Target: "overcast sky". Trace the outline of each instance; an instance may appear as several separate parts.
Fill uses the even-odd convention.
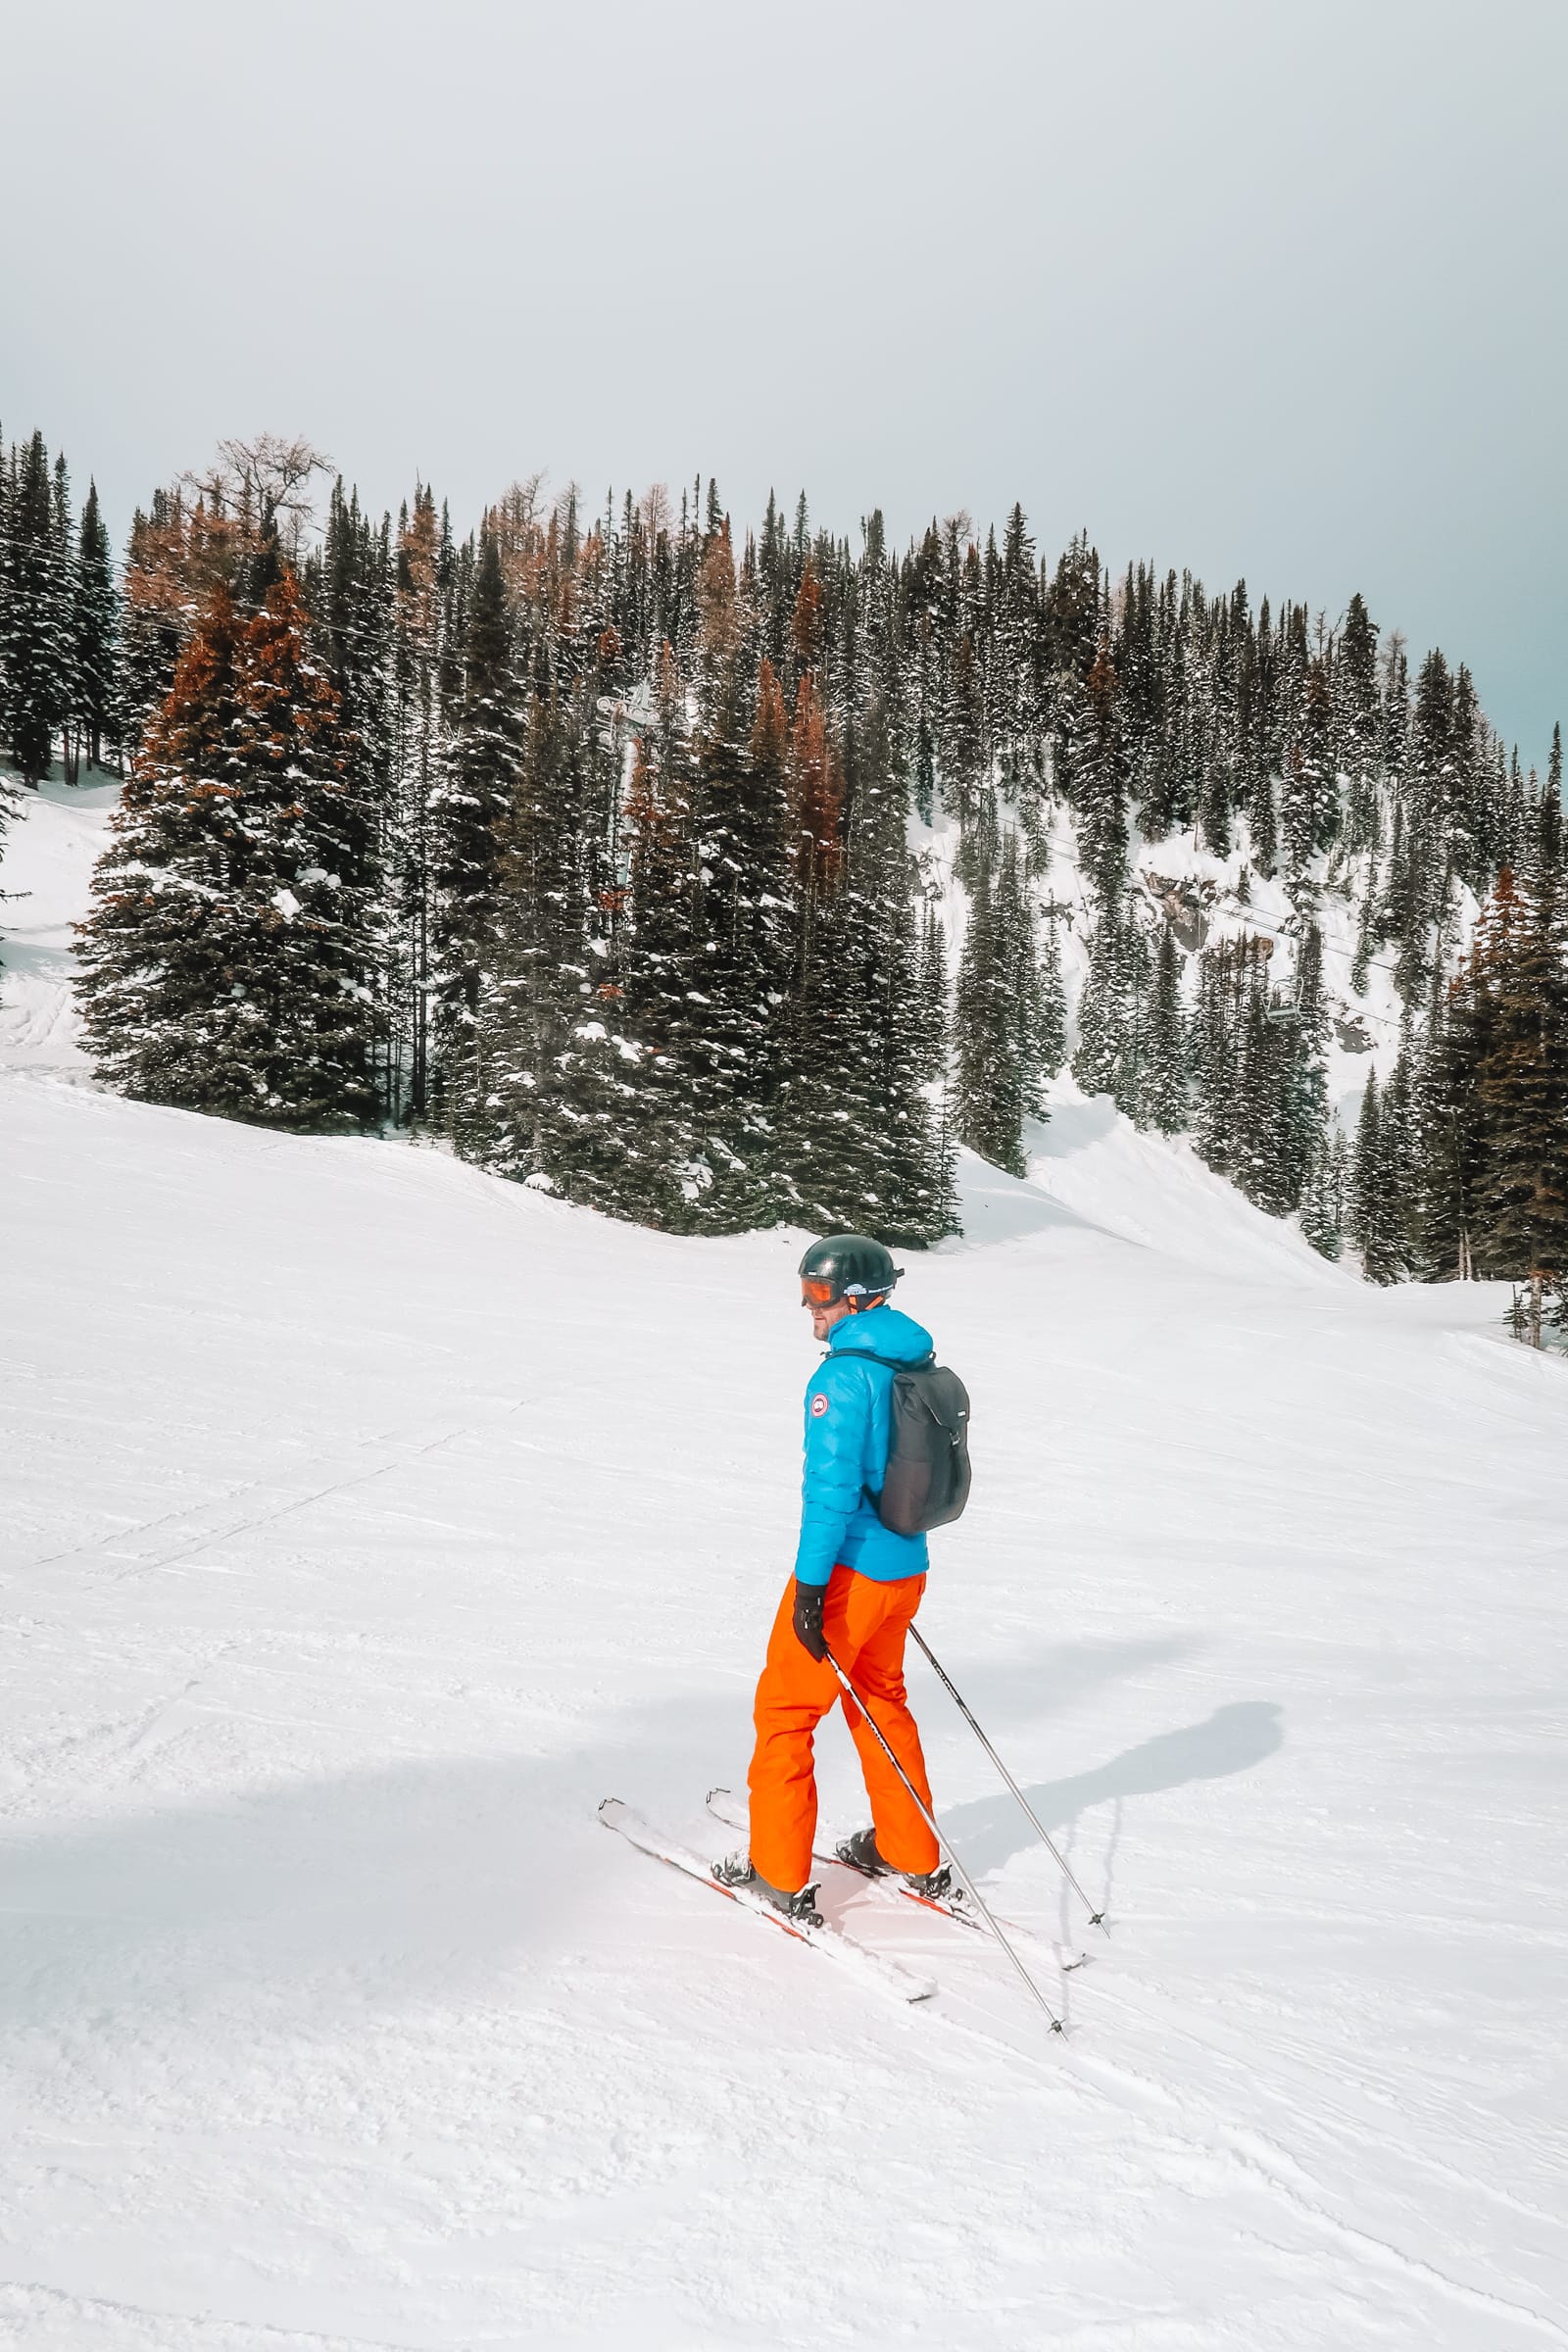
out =
[[[1139,555],[1339,613],[1358,586],[1382,622],[1470,662],[1491,715],[1536,760],[1568,698],[1564,424],[1568,59],[1566,0],[1322,2],[794,0],[54,0],[5,13],[0,168],[0,422],[66,448],[79,490],[95,472],[119,537],[135,503],[235,431],[303,430],[380,507],[423,473],[466,528],[509,480],[541,467],[590,496],[713,472],[738,523],[805,486],[814,519],[850,533],[879,504],[897,539],[960,507],[985,525],[1020,498],[1044,549],[1085,525],[1113,564]]]

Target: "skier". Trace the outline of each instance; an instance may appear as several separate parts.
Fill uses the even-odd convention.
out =
[[[755,1704],[756,1746],[750,1770],[750,1849],[712,1865],[720,1884],[747,1886],[787,1915],[816,1923],[815,1888],[809,1880],[817,1806],[813,1773],[813,1731],[842,1694],[827,1649],[873,1708],[876,1721],[928,1811],[931,1801],[918,1734],[906,1700],[902,1668],[906,1633],[924,1592],[927,1538],[900,1535],[882,1524],[872,1500],[884,1482],[890,1444],[891,1362],[918,1363],[933,1351],[929,1334],[887,1301],[901,1273],[880,1242],[851,1233],[816,1241],[801,1260],[802,1304],[810,1310],[813,1335],[831,1349],[807,1383],[802,1522],[795,1568],[774,1621]],[[878,1874],[896,1871],[916,1893],[947,1895],[951,1879],[934,1838],[860,1712],[846,1694],[845,1714],[859,1756],[874,1822],[839,1847],[840,1857]]]

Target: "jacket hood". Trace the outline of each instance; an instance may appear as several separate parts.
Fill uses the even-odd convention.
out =
[[[841,1354],[873,1353],[900,1361],[917,1362],[933,1351],[932,1336],[914,1319],[890,1306],[881,1305],[844,1319],[832,1329],[829,1345],[832,1352]]]

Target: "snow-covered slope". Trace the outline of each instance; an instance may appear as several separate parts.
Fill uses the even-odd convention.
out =
[[[71,926],[87,908],[91,866],[105,844],[108,819],[119,796],[119,784],[104,781],[73,788],[53,779],[36,792],[16,789],[17,815],[6,834],[0,873],[0,1066],[23,1067],[86,1078],[88,1066],[76,1039],[71,989],[72,956]],[[13,780],[0,774],[0,787]]]
[[[1564,1369],[1498,1341],[1494,1292],[1362,1289],[1172,1147],[1065,1093],[1024,1184],[967,1166],[968,1239],[910,1264],[905,1295],[974,1391],[977,1490],[969,1516],[939,1538],[922,1625],[1116,1928],[1092,1968],[1044,1978],[1072,2030],[1050,2040],[995,1954],[943,1924],[831,1887],[836,1914],[940,1980],[934,2003],[901,2010],[602,1833],[594,1806],[612,1790],[700,1840],[706,1788],[744,1781],[752,1680],[792,1547],[800,1384],[814,1356],[794,1299],[792,1237],[687,1243],[610,1224],[403,1145],[291,1139],[123,1102],[26,1070],[0,1075],[6,1703],[0,1714],[0,2340],[35,2352],[258,2352],[270,2347],[944,2347],[1340,2352],[1356,2345],[1496,2352],[1564,2341],[1561,1731],[1568,1392]],[[1064,1923],[1057,1878],[921,1661],[910,1668],[944,1821],[1003,1912],[1050,1938]],[[835,1721],[819,1742],[829,1825],[861,1818],[850,1744]]]

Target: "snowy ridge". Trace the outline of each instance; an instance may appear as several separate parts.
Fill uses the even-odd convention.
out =
[[[1069,2034],[1050,2041],[983,1939],[850,1889],[846,1925],[940,1988],[916,2009],[884,2001],[602,1835],[595,1807],[613,1788],[707,1851],[703,1789],[744,1782],[752,1682],[793,1543],[801,1384],[814,1356],[794,1302],[795,1236],[683,1241],[610,1222],[401,1143],[296,1139],[123,1102],[17,1067],[0,1073],[7,1348],[0,1368],[6,1707],[0,1713],[1,2338],[31,2352],[256,2352],[261,2345],[729,2352],[740,2345],[1269,2352],[1513,2352],[1566,2341],[1556,2021],[1565,1954],[1560,1770],[1568,1381],[1497,1338],[1494,1287],[1363,1288],[1195,1160],[1062,1085],[1021,1181],[965,1163],[965,1238],[909,1264],[906,1295],[975,1396],[975,1503],[934,1545],[922,1627],[1117,1932],[1091,1969],[1045,1978]],[[1068,1930],[1057,1876],[918,1658],[909,1675],[943,1823],[1000,1911],[1050,1942]],[[835,1721],[819,1741],[825,1830],[864,1818],[850,1744]]]

